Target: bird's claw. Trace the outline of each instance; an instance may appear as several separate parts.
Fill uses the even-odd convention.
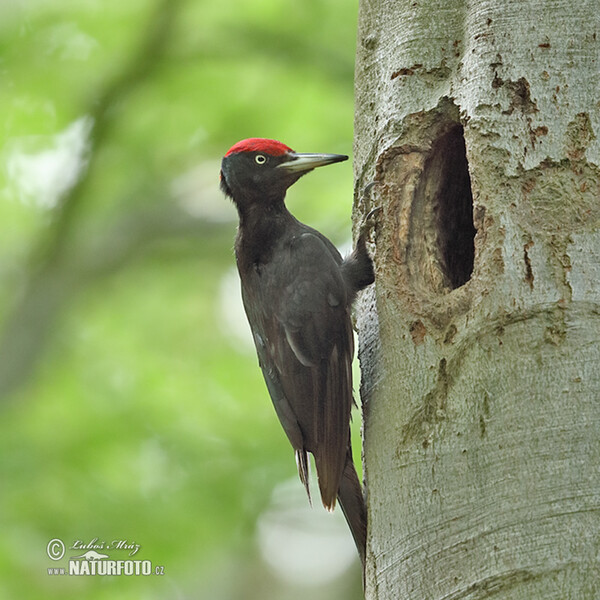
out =
[[[380,183],[380,182],[374,180],[367,184],[363,190],[363,195],[362,193],[363,201],[363,205],[367,205],[367,200],[371,200],[370,199],[371,192],[374,187]],[[366,216],[364,221],[365,227],[377,212],[378,213],[382,208],[381,206],[377,206],[369,211]]]
[[[377,206],[369,211],[365,218],[363,220],[360,229],[359,241],[364,244],[365,243],[370,231],[374,231],[377,225],[377,221],[374,217],[382,210],[382,206]]]
[[[367,200],[370,196],[371,191],[374,186],[378,184],[378,182],[376,181],[372,181],[368,184],[367,184],[363,190],[363,199]]]
[[[365,222],[367,222],[371,220],[374,216],[376,214],[382,210],[382,206],[377,206],[369,211],[365,218]]]

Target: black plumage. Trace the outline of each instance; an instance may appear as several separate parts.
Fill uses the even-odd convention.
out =
[[[361,558],[364,562],[366,531],[366,513],[362,491],[352,460],[349,428],[352,403],[352,378],[353,338],[350,309],[358,291],[374,280],[372,263],[366,251],[364,236],[360,237],[353,253],[345,260],[325,236],[294,218],[284,204],[285,191],[301,176],[316,167],[346,160],[343,155],[299,154],[277,141],[254,138],[235,144],[223,158],[221,170],[221,187],[236,205],[240,217],[235,249],[245,310],[252,330],[261,368],[278,417],[295,451],[300,477],[310,497],[308,478],[308,452],[314,455],[322,503],[332,511],[337,497],[349,524]]]

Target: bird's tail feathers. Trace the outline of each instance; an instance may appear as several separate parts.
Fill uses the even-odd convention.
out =
[[[332,454],[326,454],[323,456],[315,454],[315,461],[321,498],[324,508],[331,513],[335,508],[337,497],[337,491],[339,487],[340,473],[340,468],[335,465],[331,460]]]
[[[309,461],[307,452],[303,449],[299,450],[296,450],[295,454],[298,471],[300,479],[304,486],[307,493],[308,499],[311,506],[312,506],[312,501],[310,492],[309,479]]]
[[[364,569],[366,550],[367,518],[366,511],[366,507],[361,486],[352,459],[351,449],[349,447],[343,474],[341,480],[338,495],[339,503],[351,531]]]

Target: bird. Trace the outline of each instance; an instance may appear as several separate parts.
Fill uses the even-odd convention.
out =
[[[296,219],[289,211],[284,202],[287,189],[302,176],[316,168],[347,160],[349,156],[336,154],[298,153],[276,139],[250,138],[237,142],[226,153],[221,162],[220,187],[237,209],[239,221],[235,242],[235,256],[241,284],[242,299],[266,385],[279,420],[294,450],[299,474],[310,501],[309,474],[309,452],[314,457],[321,500],[326,510],[333,511],[338,500],[347,521],[364,567],[367,521],[364,495],[353,463],[350,436],[351,410],[354,402],[352,388],[353,332],[351,318],[351,306],[359,291],[374,281],[373,263],[367,251],[365,232],[361,233],[352,253],[344,259],[330,240],[318,231]]]

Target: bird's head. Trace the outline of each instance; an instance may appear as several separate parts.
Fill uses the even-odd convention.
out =
[[[258,203],[271,203],[283,200],[286,190],[304,174],[317,167],[347,160],[348,156],[332,154],[297,153],[279,141],[260,138],[251,138],[240,141],[230,148],[222,160],[220,178],[220,186],[224,193],[231,198],[240,209],[247,205]]]

